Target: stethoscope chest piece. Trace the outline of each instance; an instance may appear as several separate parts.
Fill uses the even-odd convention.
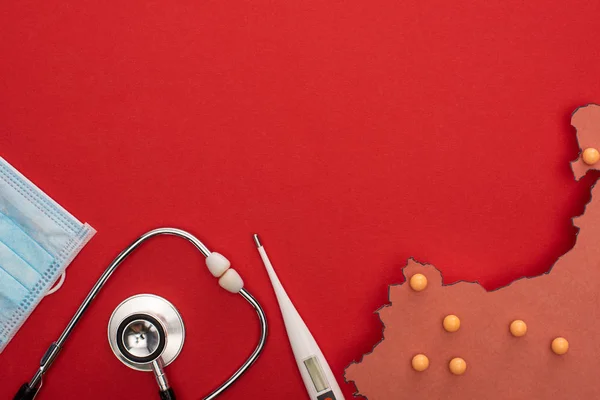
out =
[[[125,300],[115,309],[110,318],[108,326],[108,339],[111,349],[119,360],[129,367],[141,371],[154,371],[153,364],[159,363],[163,366],[169,365],[179,354],[183,346],[185,335],[185,328],[180,314],[172,304],[163,298],[155,295],[147,294],[139,294]]]

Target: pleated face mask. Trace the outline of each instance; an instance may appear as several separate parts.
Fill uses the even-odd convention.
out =
[[[68,265],[96,232],[92,227],[79,221],[0,157],[0,353],[65,270]]]

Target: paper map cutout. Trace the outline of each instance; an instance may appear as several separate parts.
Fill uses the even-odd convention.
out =
[[[461,282],[443,286],[440,272],[431,265],[422,265],[411,258],[402,272],[407,280],[417,272],[428,277],[428,286],[423,292],[414,292],[407,283],[389,286],[389,303],[377,311],[384,325],[383,338],[360,362],[351,364],[346,370],[345,380],[355,382],[358,394],[371,400],[426,399],[465,399],[510,400],[550,399],[555,400],[600,399],[600,201],[592,188],[592,198],[582,215],[573,219],[574,224],[580,228],[575,246],[555,263],[550,272],[534,278],[522,278],[503,288],[488,292],[476,283]],[[600,148],[600,105],[589,105],[574,111],[571,123],[577,129],[578,142],[582,150],[588,147]],[[467,370],[463,376],[451,375],[447,365],[453,357],[461,357],[467,362]],[[558,336],[566,337],[570,345],[568,353],[560,357],[551,351],[551,341]],[[417,372],[411,368],[411,358],[421,352],[429,357],[430,365],[425,372]],[[459,332],[449,333],[442,328],[442,319],[449,314],[455,314],[461,319]],[[510,323],[517,319],[525,320],[528,328],[527,334],[520,338],[513,337],[509,330]],[[590,169],[600,167],[600,163],[589,167],[579,158],[572,163],[573,174],[579,179]]]

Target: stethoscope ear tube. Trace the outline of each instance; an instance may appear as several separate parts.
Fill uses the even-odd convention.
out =
[[[20,388],[16,395],[14,396],[13,400],[33,400],[38,392],[39,388],[34,388],[30,387],[28,383],[24,383]]]
[[[170,388],[168,389],[163,391],[159,391],[161,400],[176,400],[176,398],[172,388]]]

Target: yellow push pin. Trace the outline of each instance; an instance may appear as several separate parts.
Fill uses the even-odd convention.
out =
[[[593,165],[599,161],[600,159],[600,152],[595,148],[586,148],[583,152],[583,153],[582,157],[585,164],[589,165]]]
[[[558,355],[563,355],[567,353],[569,348],[569,344],[567,340],[565,338],[561,337],[556,337],[552,342],[551,347],[553,352]]]
[[[409,283],[411,288],[415,291],[419,292],[423,290],[427,287],[427,279],[423,274],[417,273],[410,278],[410,282]]]
[[[411,362],[412,366],[415,371],[422,372],[429,368],[429,361],[428,357],[423,354],[418,354],[413,357]]]
[[[444,318],[443,323],[443,325],[444,329],[448,332],[455,332],[459,330],[461,323],[459,318],[455,315],[448,315]]]
[[[467,365],[464,359],[458,357],[452,359],[449,364],[449,369],[453,375],[460,375],[464,374],[467,368]]]
[[[515,337],[521,337],[525,335],[527,331],[527,326],[525,322],[521,320],[514,320],[510,325],[510,330],[511,334]]]

